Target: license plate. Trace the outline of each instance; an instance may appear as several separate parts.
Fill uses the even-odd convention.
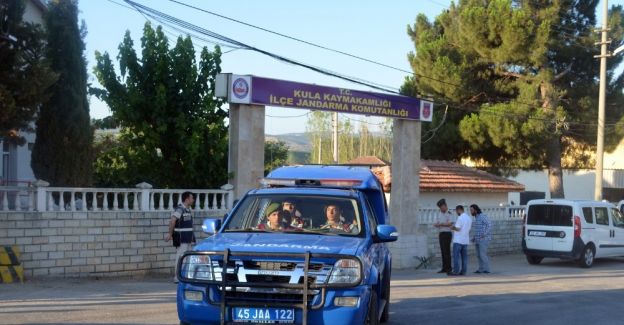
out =
[[[245,323],[243,322],[264,323],[294,323],[295,317],[294,309],[274,308],[246,308],[236,307],[232,309],[233,313],[232,318],[234,322],[238,322]]]
[[[546,232],[544,231],[530,231],[529,234],[529,236],[533,236],[544,237],[546,236]]]

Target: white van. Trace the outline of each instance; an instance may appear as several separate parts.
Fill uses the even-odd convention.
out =
[[[528,262],[532,264],[539,264],[544,257],[566,258],[576,260],[582,267],[591,267],[595,258],[624,256],[624,216],[616,206],[607,202],[553,199],[551,200],[532,200],[528,202],[526,215],[524,223],[522,246]]]

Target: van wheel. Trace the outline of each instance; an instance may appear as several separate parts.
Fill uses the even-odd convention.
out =
[[[369,303],[368,310],[365,322],[366,325],[377,325],[379,324],[378,313],[378,307],[377,294],[374,288],[371,288],[371,294]]]
[[[595,251],[593,246],[589,245],[587,245],[583,250],[583,252],[578,262],[582,268],[590,268],[593,264],[595,256]]]
[[[529,264],[533,265],[537,265],[540,264],[543,259],[543,257],[538,256],[526,255],[526,258]]]

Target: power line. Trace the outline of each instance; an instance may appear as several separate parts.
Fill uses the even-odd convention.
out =
[[[359,56],[343,51],[330,48],[326,46],[315,43],[291,36],[262,27],[229,17],[204,9],[194,6],[175,0],[168,0],[170,1],[186,7],[190,8],[224,19],[234,22],[256,29],[289,39],[298,42],[318,48],[343,55],[380,66],[402,72],[412,73],[412,72],[386,64],[370,59]]]
[[[192,30],[199,33],[239,47],[254,51],[271,57],[278,60],[303,67],[313,71],[317,72],[338,78],[354,83],[362,85],[375,89],[396,94],[401,94],[398,92],[387,88],[381,87],[369,82],[358,78],[346,76],[329,70],[320,68],[307,64],[276,54],[258,48],[224,36],[215,32],[208,30],[172,16],[166,14],[152,8],[142,5],[130,0],[123,0],[135,8],[135,10],[139,11],[157,20],[162,19]]]
[[[300,62],[254,47],[192,24],[183,20],[173,17],[151,8],[129,0],[123,0],[130,4],[138,11],[162,22],[164,20],[191,30],[196,32],[219,40],[226,43],[232,44],[236,47],[247,49],[269,56],[280,61],[299,66],[324,74],[369,87],[380,90],[401,95],[398,91],[389,89],[391,87],[385,86],[380,86],[365,80],[336,73],[325,69]],[[537,120],[554,123],[559,122],[555,119],[533,117],[521,114],[492,112],[483,108],[479,110],[472,110],[472,112],[478,112],[486,114],[492,114],[508,118],[519,118]],[[448,84],[456,87],[460,87],[459,85],[429,77],[426,77],[435,81]],[[524,103],[516,99],[515,103],[526,105],[530,108],[537,108],[536,105]],[[571,124],[582,125],[581,123],[571,122],[567,122]],[[449,103],[441,103],[445,106]],[[463,108],[458,108],[464,110]]]
[[[334,49],[321,45],[307,41],[298,38],[274,31],[248,23],[229,17],[204,9],[175,0],[168,0],[171,2],[209,14],[247,26],[256,29],[260,30],[282,37],[305,44],[325,50],[343,55],[390,69],[412,75],[416,75],[422,78],[425,78],[444,83],[446,82],[424,75],[415,73],[415,72],[393,66],[370,59],[362,57],[343,51]]]

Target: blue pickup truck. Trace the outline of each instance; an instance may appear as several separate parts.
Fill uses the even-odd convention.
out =
[[[178,260],[177,310],[181,324],[376,324],[387,321],[389,317],[390,282],[392,257],[384,242],[396,241],[399,237],[396,228],[385,223],[388,219],[387,204],[379,181],[368,168],[340,166],[295,166],[278,168],[261,181],[264,186],[247,192],[221,224],[221,219],[205,219],[202,229],[211,235]]]

